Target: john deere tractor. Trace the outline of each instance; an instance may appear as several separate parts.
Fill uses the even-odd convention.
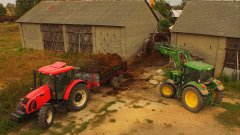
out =
[[[222,90],[223,92],[224,87],[220,81],[214,78],[214,66],[204,63],[200,61],[191,61],[191,56],[188,50],[186,50],[168,45],[163,45],[157,42],[157,50],[161,53],[170,57],[173,61],[175,66],[174,70],[170,71],[170,76],[167,81],[163,82],[160,86],[160,93],[163,97],[172,98],[176,95],[180,96],[183,104],[186,109],[192,112],[199,112],[202,108],[205,102],[210,105],[220,104],[223,96]]]

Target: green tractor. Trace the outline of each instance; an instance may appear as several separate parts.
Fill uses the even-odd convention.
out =
[[[191,61],[191,56],[188,50],[186,50],[172,46],[164,45],[157,43],[157,50],[161,53],[168,56],[173,60],[175,66],[174,70],[170,71],[170,76],[167,81],[163,82],[160,86],[160,94],[164,97],[168,98],[172,98],[176,95],[179,95],[185,108],[190,111],[195,113],[200,111],[205,103],[210,104],[208,105],[220,104],[223,96],[222,90],[223,92],[224,87],[220,81],[214,78],[214,66],[204,63],[200,61]]]

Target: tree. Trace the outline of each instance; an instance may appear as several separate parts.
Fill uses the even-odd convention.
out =
[[[32,8],[40,2],[42,0],[16,0],[16,6],[15,11],[17,19],[18,18],[22,16],[23,15]]]
[[[0,16],[2,16],[6,15],[7,11],[5,7],[3,6],[4,5],[0,3]]]
[[[10,3],[8,3],[6,7],[8,16],[15,16],[15,5]]]
[[[165,0],[159,0],[157,1],[156,2],[154,8],[154,9],[158,10],[161,15],[162,15],[167,19],[171,19],[172,18],[172,14],[171,7]]]
[[[154,9],[158,10],[161,15],[165,18],[164,20],[160,20],[159,24],[158,25],[158,29],[159,31],[163,31],[169,28],[172,24],[172,10],[170,5],[164,0],[159,0],[157,1],[156,2],[154,8]]]

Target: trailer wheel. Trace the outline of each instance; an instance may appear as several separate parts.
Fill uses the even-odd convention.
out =
[[[46,105],[44,106],[39,110],[38,117],[38,124],[41,128],[46,129],[50,127],[53,123],[54,119],[54,110],[52,106],[50,105]]]
[[[68,109],[71,111],[78,111],[84,109],[87,105],[89,98],[89,90],[86,89],[86,85],[84,84],[77,84],[71,91],[69,96],[68,105]]]
[[[111,86],[115,88],[119,86],[119,81],[118,77],[115,76],[111,79],[110,84]]]
[[[222,100],[223,96],[223,95],[222,91],[219,91],[217,90],[213,92],[212,97],[212,102],[216,104],[220,104]]]
[[[203,96],[202,96],[196,88],[192,87],[186,87],[183,92],[182,97],[182,101],[185,108],[190,111],[194,113],[198,112],[202,109],[204,102]]]
[[[124,81],[124,74],[120,74],[118,77],[118,79],[119,83],[123,83]]]

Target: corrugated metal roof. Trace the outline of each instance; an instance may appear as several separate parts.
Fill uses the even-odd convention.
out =
[[[125,26],[126,22],[131,15],[131,14],[135,12],[139,6],[143,4],[148,4],[143,0],[83,0],[81,1],[42,1],[32,9],[20,18],[17,22],[34,23],[40,23],[63,24],[72,24],[91,25],[95,25],[116,26]]]
[[[171,32],[187,33],[200,34],[218,36],[229,37],[233,37],[240,38],[240,1],[206,1],[195,0],[191,1],[187,4],[178,20],[174,26]]]

